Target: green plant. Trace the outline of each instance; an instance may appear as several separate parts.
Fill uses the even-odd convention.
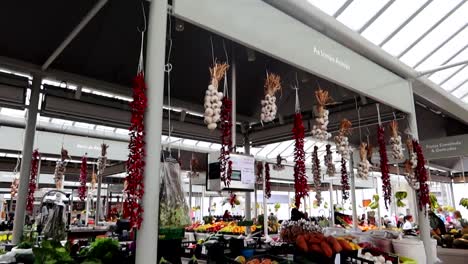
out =
[[[71,257],[69,253],[59,242],[55,241],[44,240],[40,247],[33,248],[33,251],[35,259],[34,264],[71,264],[75,262]]]
[[[407,193],[406,191],[398,191],[400,192],[396,192],[395,195],[397,207],[405,207],[406,205],[402,200],[406,199],[408,194]]]
[[[28,241],[24,241],[20,243],[17,246],[18,249],[28,249],[32,248],[32,243]]]
[[[462,198],[459,203],[459,205],[460,205],[468,209],[468,198]]]
[[[373,201],[367,206],[371,209],[374,210],[378,208],[379,206],[379,195],[375,194],[374,196],[373,194]]]
[[[430,200],[430,208],[433,209],[438,209],[439,207],[439,206],[436,195],[432,193],[431,192],[429,196]]]
[[[276,203],[274,206],[275,212],[279,212],[277,211],[279,210],[281,206],[280,203]]]
[[[93,261],[99,263],[106,264],[110,264],[115,262],[119,258],[120,252],[120,247],[118,241],[110,238],[102,238],[98,239],[90,245],[89,249],[81,251],[80,255],[86,257],[86,261]],[[94,262],[89,262],[92,263]]]

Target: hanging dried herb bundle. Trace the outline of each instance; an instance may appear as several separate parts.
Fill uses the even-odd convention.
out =
[[[335,140],[337,152],[338,153],[345,159],[348,160],[349,158],[350,152],[348,135],[350,135],[351,131],[352,124],[349,120],[345,119],[343,119],[340,124],[340,127],[338,136],[335,136]]]
[[[327,169],[326,174],[331,177],[335,176],[336,170],[335,166],[333,162],[333,158],[330,144],[327,144],[326,147],[326,153],[324,157],[324,162]]]
[[[367,143],[362,142],[360,146],[359,152],[360,156],[360,160],[358,168],[358,174],[359,178],[366,180],[368,179],[369,170],[370,168],[370,164],[367,158]]]
[[[39,163],[39,159],[40,155],[39,154],[38,149],[35,149],[32,154],[31,166],[29,184],[28,189],[28,193],[26,209],[28,212],[32,212],[34,208],[34,199],[35,201],[34,195],[37,185],[37,180]]]
[[[342,199],[344,200],[348,200],[349,198],[349,189],[350,191],[349,179],[347,169],[347,164],[346,160],[342,157],[341,162],[341,176],[342,194]]]
[[[80,185],[78,189],[78,195],[81,201],[83,201],[86,199],[87,185],[86,187],[87,181],[87,156],[85,155],[81,158],[82,161],[80,169]]]
[[[224,63],[218,63],[216,62],[214,66],[209,69],[211,77],[211,81],[205,93],[204,102],[204,110],[205,108],[204,117],[204,121],[208,128],[208,129],[212,130],[216,129],[218,123],[221,119],[221,109],[223,104],[222,101],[224,97],[223,93],[218,91],[219,83],[224,77],[229,66],[228,64]]]
[[[369,143],[368,143],[366,148],[367,154],[367,159],[371,167],[374,165],[372,161],[373,148],[375,148]]]
[[[265,92],[265,96],[264,100],[261,100],[262,109],[261,118],[261,122],[270,122],[274,120],[277,112],[276,99],[275,93],[281,89],[281,81],[279,76],[275,74],[269,73],[267,71],[267,75],[264,86]]]
[[[380,159],[380,166],[382,177],[381,176],[383,184],[382,186],[383,190],[385,205],[386,209],[388,210],[388,208],[391,203],[391,185],[389,171],[388,159],[386,150],[385,137],[384,129],[383,125],[379,125],[378,128],[378,139]]]
[[[312,171],[314,183],[316,190],[316,196],[315,196],[317,203],[319,207],[322,201],[321,192],[321,183],[320,166],[320,162],[318,156],[318,147],[314,145],[314,150],[312,154]]]
[[[294,159],[295,163],[294,168],[295,194],[295,202],[296,208],[300,208],[301,200],[302,198],[308,195],[307,177],[305,167],[304,137],[304,127],[301,113],[297,111],[294,118],[293,139],[295,140]]]
[[[427,183],[428,178],[427,173],[425,166],[425,161],[424,156],[422,152],[422,149],[418,141],[413,140],[413,144],[414,150],[417,156],[417,165],[415,169],[415,175],[419,183],[419,189],[417,192],[420,210],[424,210],[427,214],[428,205],[430,205],[430,195],[429,186]]]
[[[256,183],[258,184],[262,184],[263,178],[263,172],[264,168],[263,166],[263,162],[259,161],[257,161],[256,164],[256,168],[255,172],[256,176]]]
[[[401,160],[404,159],[401,136],[399,135],[398,126],[398,121],[394,120],[390,122],[390,127],[391,133],[390,142],[392,149],[392,155],[393,159],[397,160]]]
[[[270,168],[268,163],[265,163],[265,198],[269,199],[270,197],[271,199],[271,190],[270,173]]]
[[[220,161],[221,179],[226,187],[229,187],[231,179],[232,169],[232,162],[230,159],[230,154],[232,147],[232,131],[231,133],[232,125],[232,101],[228,97],[224,97],[222,101],[223,101],[222,109],[221,114],[221,147],[219,161]]]
[[[133,100],[130,104],[131,112],[131,124],[129,128],[130,141],[129,146],[129,155],[126,164],[127,168],[126,185],[124,189],[124,203],[123,207],[124,211],[124,217],[128,217],[132,227],[139,229],[143,220],[142,215],[143,213],[142,200],[144,193],[144,174],[146,150],[145,147],[145,130],[144,117],[148,102],[146,94],[147,87],[144,78],[143,72],[139,72],[133,82],[133,86],[132,90],[133,94]],[[96,178],[94,171],[93,170],[92,179],[92,186],[95,186]]]
[[[62,147],[61,152],[61,156],[60,160],[57,161],[56,164],[54,175],[54,178],[57,190],[58,189],[63,189],[63,184],[64,174],[66,170],[67,160],[68,159],[69,159],[68,151]]]
[[[317,116],[315,119],[316,123],[313,127],[312,132],[313,137],[319,140],[327,140],[332,136],[328,133],[327,128],[329,121],[329,111],[325,109],[325,106],[333,100],[329,95],[328,91],[322,90],[319,86],[319,90],[315,91],[315,96],[317,103]]]

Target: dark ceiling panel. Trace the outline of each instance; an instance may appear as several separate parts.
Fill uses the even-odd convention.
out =
[[[3,1],[0,5],[0,26],[0,56],[4,56],[42,65],[45,61],[80,21],[85,14],[89,11],[97,0],[64,1],[60,0],[30,1],[19,0],[17,1]]]

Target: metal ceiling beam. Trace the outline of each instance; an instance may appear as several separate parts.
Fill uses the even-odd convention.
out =
[[[420,7],[409,17],[399,26],[382,41],[378,46],[382,47],[384,45],[391,39],[399,32],[410,22],[434,0],[428,0]]]
[[[428,70],[424,71],[418,72],[418,77],[419,77],[430,74],[440,71],[450,68],[455,67],[461,65],[467,64],[468,62],[468,60],[464,60],[464,61],[459,62],[447,65],[440,66],[433,69]]]
[[[468,79],[465,80],[456,86],[454,89],[455,90],[461,87],[465,84],[468,83]],[[468,91],[467,94],[466,94],[461,97],[460,98],[460,99],[464,99],[464,96],[465,98],[468,94]]]
[[[395,1],[396,0],[390,0],[373,16],[358,30],[358,34],[359,32],[360,34],[364,31],[376,20],[392,5]]]
[[[96,3],[93,7],[85,16],[81,21],[63,41],[44,63],[41,68],[42,70],[46,70],[53,62],[63,51],[71,42],[81,31],[102,8],[108,1],[109,0],[100,0],[100,1]]]
[[[461,71],[468,66],[468,64],[465,64],[465,65],[461,67],[445,79],[439,84],[441,86],[451,79],[453,77],[459,73]],[[456,89],[455,87],[455,89],[448,91],[451,92]]]
[[[347,0],[333,15],[334,18],[336,18],[344,12],[347,8],[353,1],[354,0]]]
[[[463,26],[449,37],[435,48],[430,52],[423,58],[414,65],[413,68],[416,68],[430,57],[439,50],[446,44],[450,41],[461,32],[468,26],[468,23],[467,23]]]
[[[416,45],[430,33],[443,22],[456,11],[457,11],[459,7],[463,5],[467,0],[463,0],[454,7],[425,32],[416,40],[409,46],[397,56],[397,58],[401,58],[403,56]]]
[[[468,48],[468,44],[467,44],[458,51],[455,53],[450,57],[444,61],[441,65],[446,65],[448,63],[457,56],[463,52]]]

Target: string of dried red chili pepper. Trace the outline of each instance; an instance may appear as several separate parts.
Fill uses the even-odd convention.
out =
[[[81,201],[83,201],[86,199],[87,185],[86,187],[87,179],[87,157],[86,155],[82,157],[82,161],[80,171],[80,185],[78,189],[78,194]]]
[[[420,210],[427,210],[428,207],[426,206],[430,204],[430,195],[429,186],[427,183],[428,178],[427,171],[425,167],[425,159],[422,150],[421,146],[417,140],[413,140],[413,149],[416,154],[417,158],[417,165],[415,169],[415,176],[419,183],[419,190],[417,190],[418,199],[419,205]]]
[[[347,165],[346,158],[345,160],[342,156],[341,161],[341,176],[342,194],[342,199],[344,200],[348,200],[349,198],[349,189],[350,191],[349,179],[347,169]]]
[[[271,198],[271,190],[270,173],[270,168],[268,163],[265,163],[265,196],[267,199]]]
[[[232,167],[232,162],[230,159],[230,154],[232,146],[232,101],[226,96],[222,99],[221,120],[220,126],[221,132],[221,147],[219,161],[220,161],[221,179],[224,183],[225,186],[229,187],[231,181]]]
[[[31,166],[29,183],[28,192],[27,203],[26,208],[28,212],[32,212],[34,207],[34,195],[37,185],[37,179],[39,160],[39,154],[38,149],[35,149],[32,154]]]
[[[308,192],[307,177],[305,167],[304,137],[304,127],[301,112],[296,112],[294,119],[293,136],[294,141],[295,139],[294,159],[295,163],[294,167],[295,197],[295,204],[296,208],[299,208],[303,197],[308,196]]]
[[[313,176],[315,188],[316,188],[316,195],[315,197],[317,201],[317,204],[320,205],[322,201],[321,192],[321,185],[320,166],[320,162],[318,156],[318,147],[314,145],[314,149],[312,155],[312,165],[313,163],[312,170]]]
[[[383,184],[382,183],[383,192],[384,196],[385,206],[387,210],[391,203],[391,197],[392,189],[390,180],[388,160],[386,148],[385,138],[384,127],[383,125],[379,125],[378,128],[378,140],[380,159],[380,167],[382,176],[381,176]]]
[[[128,217],[132,227],[140,228],[143,220],[142,215],[143,213],[142,200],[144,193],[144,184],[143,179],[145,164],[145,157],[146,153],[145,148],[144,115],[147,104],[147,98],[146,93],[147,87],[145,83],[143,72],[139,72],[133,82],[133,100],[130,104],[131,112],[131,125],[129,129],[130,140],[129,147],[129,156],[127,162],[127,171],[124,206],[124,217]]]

